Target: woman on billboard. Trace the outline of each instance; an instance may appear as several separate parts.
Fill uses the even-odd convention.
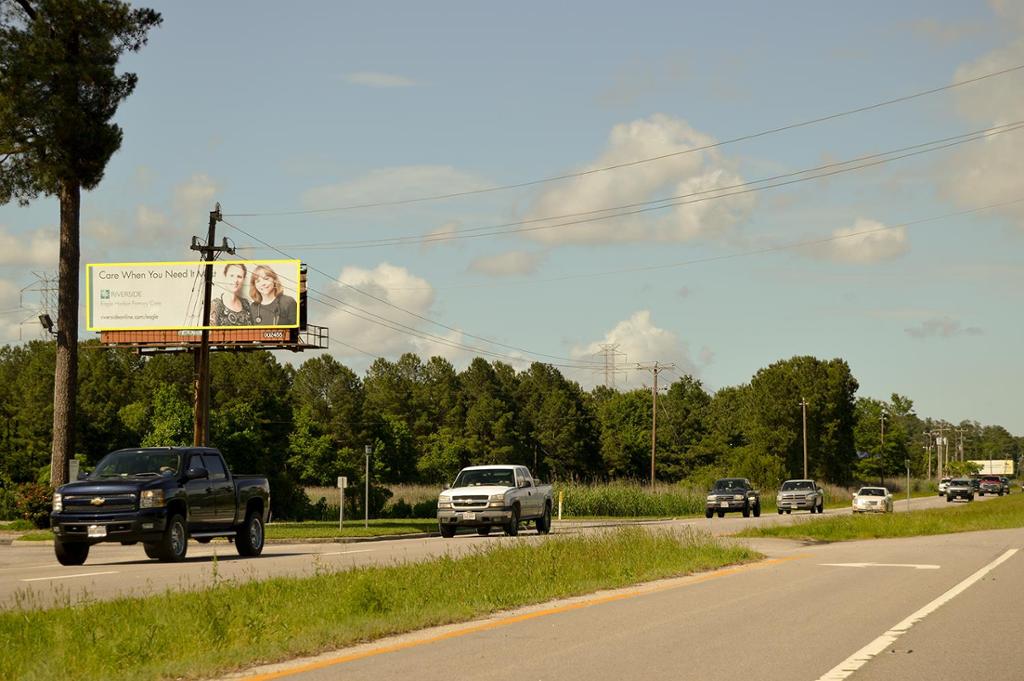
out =
[[[229,263],[223,268],[224,282],[219,285],[224,289],[212,303],[210,326],[253,326],[250,303],[242,295],[247,276],[247,269],[243,263]]]
[[[249,292],[252,303],[250,307],[253,323],[258,326],[293,326],[297,323],[296,304],[295,299],[285,294],[283,286],[277,273],[269,265],[258,265],[253,271],[252,279]]]

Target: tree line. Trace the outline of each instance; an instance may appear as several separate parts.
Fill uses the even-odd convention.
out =
[[[602,386],[586,391],[550,365],[535,363],[520,372],[508,364],[476,358],[460,372],[445,358],[404,354],[396,361],[378,358],[361,377],[328,354],[309,358],[296,367],[280,362],[268,351],[214,353],[211,363],[210,441],[222,450],[234,470],[270,476],[276,515],[296,515],[305,501],[302,485],[334,485],[338,475],[362,482],[365,446],[371,448],[371,479],[376,484],[449,482],[461,466],[491,463],[524,463],[543,479],[595,481],[650,478],[652,400],[651,389],[618,390]],[[803,473],[802,399],[806,401],[808,469],[810,477],[838,484],[904,475],[906,460],[919,478],[929,473],[925,434],[943,427],[951,442],[963,438],[966,458],[1019,458],[1024,441],[1000,426],[967,421],[953,424],[917,416],[910,398],[895,394],[887,401],[857,396],[858,384],[845,360],[800,356],[776,362],[758,371],[748,383],[710,392],[693,376],[679,376],[657,400],[656,480],[702,483],[721,474],[748,477],[766,488]],[[138,355],[126,350],[105,349],[95,340],[80,342],[75,453],[86,467],[120,447],[190,445],[192,440],[192,356],[185,354]],[[48,480],[52,430],[55,343],[37,341],[0,348],[0,485]]]

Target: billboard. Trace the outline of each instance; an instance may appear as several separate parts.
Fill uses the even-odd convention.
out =
[[[976,464],[980,467],[979,474],[986,475],[991,475],[1012,476],[1014,473],[1014,461],[1011,459],[995,459],[991,460],[971,460],[970,463]]]
[[[295,328],[299,326],[299,300],[300,260],[220,260],[213,263],[210,324],[204,328],[202,323],[205,262],[98,263],[86,265],[86,326],[89,331],[174,330],[213,328]]]

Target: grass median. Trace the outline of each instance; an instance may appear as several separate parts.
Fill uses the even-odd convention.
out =
[[[760,557],[745,547],[724,545],[706,533],[694,531],[678,534],[623,528],[593,536],[552,537],[545,542],[498,542],[462,557],[448,556],[426,562],[326,571],[320,563],[311,577],[239,582],[221,580],[213,563],[210,587],[188,592],[171,592],[144,598],[128,598],[46,610],[31,610],[31,600],[23,595],[9,611],[0,613],[0,678],[21,681],[48,680],[72,675],[76,680],[189,679],[214,676],[254,665],[314,654],[407,631],[468,620],[505,609],[711,569]]]
[[[741,531],[735,536],[746,537],[775,537],[833,542],[863,539],[909,537],[997,529],[1004,529],[1024,527],[1024,495],[1010,495],[981,503],[975,502],[950,504],[948,508],[939,508],[899,513],[872,515],[868,514],[825,517],[792,525],[775,525]]]

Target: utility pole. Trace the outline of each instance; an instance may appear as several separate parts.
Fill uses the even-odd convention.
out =
[[[803,449],[803,476],[806,480],[808,477],[808,461],[807,438],[807,424],[806,411],[808,404],[802,396],[800,404],[802,411],[802,427]]]
[[[880,441],[880,450],[879,455],[881,458],[882,464],[880,472],[881,482],[884,486],[884,477],[886,460],[884,446],[885,422],[887,415],[884,406],[880,413],[880,417],[879,418],[881,426]]]
[[[653,375],[652,400],[652,415],[651,448],[650,482],[653,488],[655,482],[656,440],[657,424],[656,420],[657,414],[657,396],[658,376],[662,371],[675,369],[675,364],[660,365],[657,361],[652,364],[642,364],[638,363],[636,366],[637,370],[647,370]]]
[[[234,249],[227,246],[226,238],[221,246],[214,246],[216,223],[221,220],[221,208],[218,202],[209,215],[208,236],[207,241],[201,245],[197,237],[193,237],[191,249],[201,253],[203,262],[207,263],[204,267],[204,294],[201,339],[199,349],[193,352],[194,360],[194,427],[193,446],[207,446],[209,442],[209,404],[210,398],[209,351],[209,331],[213,273],[213,262],[217,253],[224,252],[234,255]]]

